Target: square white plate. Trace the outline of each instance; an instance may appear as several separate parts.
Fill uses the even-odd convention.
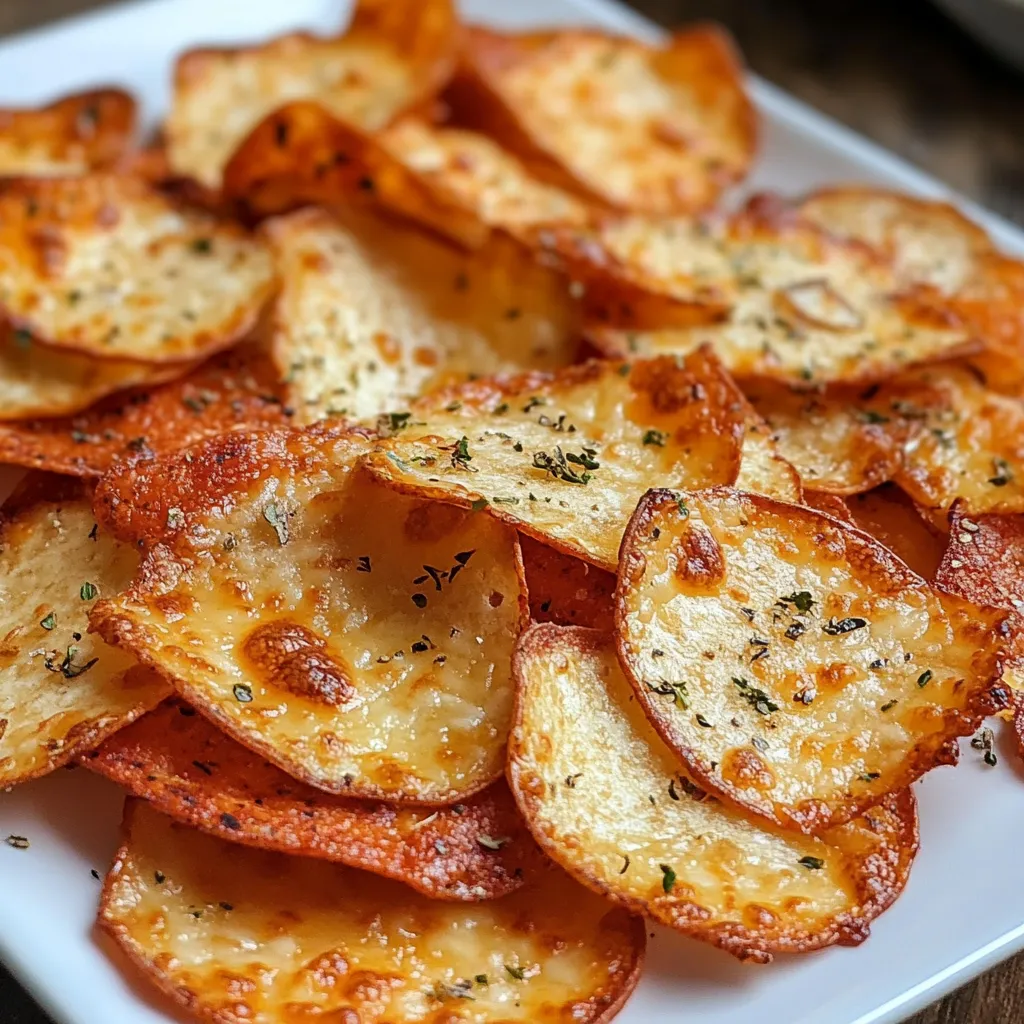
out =
[[[802,958],[783,958],[768,968],[745,967],[714,950],[658,929],[653,933],[645,979],[619,1019],[624,1024],[877,1024],[900,1020],[1024,946],[1024,891],[1007,872],[1024,847],[1024,779],[1011,750],[1003,750],[998,768],[987,768],[968,746],[960,769],[940,769],[918,786],[922,821],[922,850],[904,897],[874,925],[872,937],[858,949],[834,949]],[[179,1018],[122,975],[90,933],[100,884],[90,872],[105,873],[115,847],[122,798],[115,788],[81,770],[56,775],[0,795],[0,835],[21,834],[32,840],[27,852],[0,845],[0,955],[61,1024],[164,1024]],[[123,83],[141,97],[151,118],[166,107],[171,60],[181,49],[200,44],[250,41],[299,26],[328,31],[344,22],[344,2],[327,0],[146,0],[77,19],[0,43],[0,102],[37,102],[68,90],[103,82]],[[763,152],[751,186],[794,193],[825,183],[862,180],[935,196],[949,195],[940,184],[761,81],[752,84],[763,118]],[[656,39],[658,30],[638,16],[605,0],[464,0],[466,16],[506,27],[589,22]],[[1006,250],[1024,254],[1024,233],[962,201]]]

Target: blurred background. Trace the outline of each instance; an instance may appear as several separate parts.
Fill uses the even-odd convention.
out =
[[[1024,68],[1024,0],[745,0],[630,0],[630,5],[666,27],[697,19],[715,19],[732,30],[750,67],[759,74],[895,152],[993,210],[1024,226],[1024,73],[1013,66]],[[1022,954],[912,1019],[910,1024],[1015,1024],[1024,1018],[1024,958]],[[92,0],[0,0],[0,36],[106,4]],[[0,966],[0,1020],[5,1024],[46,1024],[47,1019]],[[967,23],[1003,53],[999,57],[962,28]]]

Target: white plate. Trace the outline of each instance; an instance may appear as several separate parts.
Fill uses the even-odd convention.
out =
[[[966,747],[961,768],[938,770],[918,787],[922,816],[922,850],[904,897],[874,925],[872,937],[858,949],[834,949],[802,958],[783,958],[768,968],[743,967],[722,953],[656,929],[643,982],[618,1020],[623,1024],[875,1024],[900,1020],[1024,946],[1024,891],[1008,874],[1024,847],[1024,779],[1010,750],[1003,750],[997,769],[985,767],[977,753]],[[122,976],[90,933],[99,886],[90,870],[104,874],[115,847],[121,800],[113,786],[76,769],[0,794],[0,837],[16,833],[32,840],[27,852],[0,845],[0,955],[61,1024],[162,1024],[179,1019]],[[166,106],[170,61],[179,50],[202,43],[237,43],[300,26],[328,31],[342,20],[336,0],[144,0],[0,43],[0,102],[36,102],[63,91],[109,81],[125,83],[143,99],[151,117]],[[869,181],[930,195],[948,195],[940,184],[762,82],[753,83],[764,121],[763,153],[751,186],[793,192],[836,181]],[[464,0],[467,16],[511,28],[587,21],[654,38],[658,31],[638,16],[602,0]],[[1007,250],[1024,254],[1024,233],[963,201]]]

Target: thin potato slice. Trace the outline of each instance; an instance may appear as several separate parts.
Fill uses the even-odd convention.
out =
[[[818,492],[842,495],[854,494],[871,489],[891,479],[900,469],[902,457],[902,431],[893,428],[898,419],[877,389],[852,389],[809,390],[768,381],[745,384],[745,394],[771,429],[780,454],[795,466],[804,483]]]
[[[532,620],[539,622],[553,622],[564,625],[575,625],[607,630],[613,629],[615,578],[613,574],[542,543],[525,534],[520,537]]]
[[[1019,689],[1024,659],[1024,516],[991,514],[975,516],[958,503],[950,512],[950,533],[947,547],[935,575],[936,585],[977,603],[1002,608],[1009,613],[1007,623],[1010,633],[1006,666],[1011,683]],[[1019,694],[1016,698],[1018,717],[1023,721]]]
[[[643,332],[625,332],[596,327],[589,332],[595,344],[610,355],[684,353],[709,343],[731,372],[742,378],[768,378],[797,383],[868,383],[881,380],[906,367],[969,355],[982,348],[939,293],[924,286],[903,286],[888,262],[865,246],[836,239],[786,210],[771,196],[757,197],[730,225],[727,242],[738,292],[728,318],[717,324]]]
[[[682,361],[663,359],[624,364],[593,361],[555,373],[479,380],[417,401],[408,412],[391,418],[394,436],[382,441],[366,461],[373,473],[400,491],[488,512],[542,541],[606,569],[615,570],[621,536],[639,498],[650,487],[670,479],[685,487],[733,482],[738,474],[745,423],[745,402],[713,356],[701,350]]]
[[[0,180],[0,313],[42,341],[104,359],[127,359],[155,363],[191,361],[241,339],[254,325],[274,286],[273,264],[267,248],[235,226],[176,204],[137,179],[108,174],[81,178],[21,179]]]
[[[615,660],[613,636],[585,629],[536,626],[523,636],[516,654],[517,710],[510,748],[510,781],[527,821],[544,850],[583,883],[614,900],[744,960],[767,963],[775,953],[809,951],[833,944],[856,945],[867,937],[869,923],[901,893],[918,846],[915,802],[909,790],[887,799],[852,822],[815,839],[759,825],[700,790],[680,772],[680,764],[643,717]]]
[[[109,738],[82,762],[174,819],[222,839],[285,853],[306,855],[347,864],[402,881],[433,898],[475,901],[504,895],[523,885],[524,867],[532,865],[533,845],[520,820],[503,781],[461,804],[429,812],[330,796],[296,781],[224,734],[185,704],[169,702]]]
[[[977,256],[993,251],[993,244],[986,232],[949,203],[924,199],[880,188],[843,186],[818,190],[805,197],[798,205],[800,215],[835,235],[870,245],[892,261],[899,276],[905,283],[928,283],[949,296],[959,291],[975,273]]]
[[[453,97],[458,115],[523,157],[535,171],[557,184],[610,207],[662,215],[711,207],[724,188],[746,175],[756,146],[756,115],[744,88],[740,63],[729,38],[718,28],[701,26],[673,35],[664,48],[655,48],[632,39],[582,30],[506,36],[477,26],[468,30],[463,52],[464,66]]]
[[[170,383],[112,397],[75,416],[0,422],[0,462],[84,477],[98,477],[119,462],[187,446],[213,435],[234,429],[276,426],[284,423],[289,412],[278,396],[277,372],[266,355],[255,346],[242,346],[214,357],[191,372]],[[83,357],[64,353],[57,358],[51,354],[45,368],[65,372]],[[150,373],[179,372],[185,368],[173,364],[165,368],[149,365]],[[108,367],[122,365],[107,359],[98,365]]]
[[[519,369],[553,369],[570,363],[578,346],[576,307],[559,275],[537,265],[513,243],[496,238],[486,254],[471,256],[425,234],[402,229],[371,214],[347,210],[335,216],[312,208],[269,222],[266,229],[277,254],[284,286],[275,313],[273,353],[299,424],[333,416],[369,418],[405,405],[420,392],[469,375]]]
[[[851,526],[857,527],[857,523],[849,508],[849,504],[838,496],[827,493],[810,490],[805,490],[802,504],[832,517]]]
[[[777,439],[770,427],[751,407],[748,412],[743,442],[741,467],[735,483],[736,488],[796,503],[801,502],[803,495],[802,480],[795,467],[780,454]]]
[[[619,654],[641,705],[697,783],[782,826],[813,833],[847,822],[886,795],[902,789],[935,765],[950,762],[949,740],[972,733],[986,714],[1005,705],[1006,689],[1000,684],[1004,613],[932,589],[890,552],[867,535],[810,509],[721,487],[703,492],[651,491],[639,505],[623,543],[616,600]]]
[[[964,509],[976,514],[1024,512],[1024,408],[1019,401],[988,390],[973,373],[961,368],[936,368],[908,379],[902,387],[894,389],[891,406],[909,428],[902,468],[895,476],[895,480],[921,507],[932,512],[936,522],[942,523],[955,501],[962,500]]]
[[[188,365],[169,367],[125,360],[98,360],[88,355],[69,352],[58,353],[35,343],[30,334],[0,323],[0,422],[42,416],[57,416],[77,412],[111,393],[144,384],[153,384],[186,371]]]
[[[132,476],[141,515],[164,523],[165,537],[149,551],[132,586],[93,609],[92,627],[165,675],[182,697],[231,735],[295,777],[321,789],[350,796],[443,805],[464,798],[493,782],[502,772],[512,698],[509,658],[527,611],[516,532],[490,519],[444,505],[400,498],[353,467],[371,444],[359,433],[312,429],[223,436],[195,449],[136,468]]]
[[[449,0],[359,0],[347,33],[339,37],[317,37],[303,32],[284,35],[257,46],[234,49],[198,49],[180,56],[175,71],[173,106],[165,125],[171,173],[193,180],[208,189],[219,189],[222,171],[235,150],[257,124],[278,107],[295,100],[314,100],[334,115],[370,133],[381,130],[400,113],[426,105],[444,85],[453,70],[458,28],[454,6]]]
[[[848,497],[845,501],[857,528],[871,535],[901,558],[917,574],[927,580],[934,581],[936,572],[944,554],[947,538],[921,514],[911,499],[897,486],[889,484],[864,493]],[[999,602],[965,594],[968,599],[980,604],[993,604],[999,606]],[[937,581],[937,585],[950,589]]]
[[[164,699],[169,691],[154,673],[136,664],[132,655],[110,647],[87,632],[88,613],[98,597],[115,593],[130,581],[139,561],[133,549],[97,532],[88,495],[71,491],[54,501],[37,495],[7,502],[0,515],[0,788],[41,776],[65,764]]]
[[[104,886],[98,921],[139,971],[199,1020],[260,1022],[314,1020],[375,1024],[421,1024],[448,1021],[604,1024],[615,1016],[638,980],[645,944],[644,924],[586,892],[553,867],[533,885],[498,901],[468,905],[434,902],[392,881],[342,866],[233,847],[170,821],[136,801],[126,805],[122,845]]]
[[[136,119],[136,103],[130,95],[120,89],[99,89],[63,97],[44,107],[0,109],[0,176],[84,174],[91,170],[110,168],[124,160],[132,144]]]

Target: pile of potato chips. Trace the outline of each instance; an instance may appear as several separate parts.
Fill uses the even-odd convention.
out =
[[[127,790],[123,843],[104,885],[98,919],[136,970],[202,1020],[610,1021],[641,975],[648,918],[749,961],[859,942],[905,886],[919,842],[912,782],[957,758],[960,736],[995,763],[987,715],[1011,716],[1024,621],[1024,270],[950,206],[861,187],[724,204],[755,158],[757,121],[732,44],[714,27],[680,31],[659,48],[585,29],[512,35],[460,23],[449,0],[361,0],[347,30],[329,39],[294,33],[250,49],[190,51],[177,61],[171,109],[156,140],[140,148],[131,97],[103,89],[32,110],[0,111],[0,463],[30,469],[0,512],[0,785],[12,786],[78,760]]]

